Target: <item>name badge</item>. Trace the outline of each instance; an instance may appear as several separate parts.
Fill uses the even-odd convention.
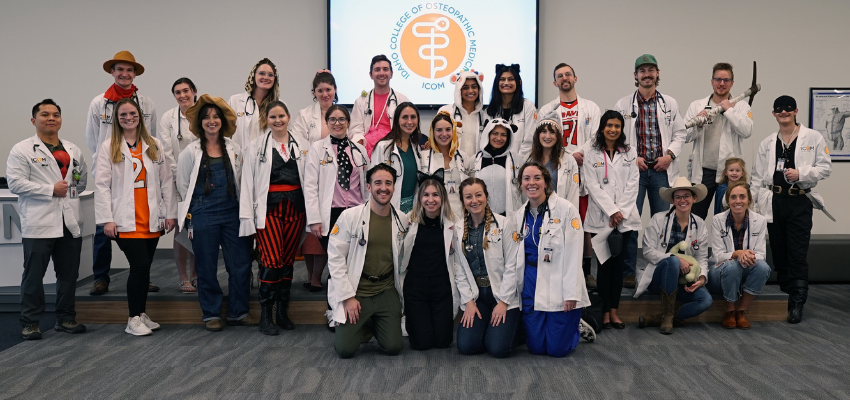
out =
[[[784,171],[785,159],[786,158],[781,158],[777,159],[776,167],[776,171],[780,172]]]
[[[544,248],[543,251],[543,262],[550,262],[552,261],[553,253],[553,249],[551,248]]]
[[[71,199],[75,199],[78,198],[78,194],[77,185],[75,184],[73,184],[69,186],[68,191],[69,196]]]

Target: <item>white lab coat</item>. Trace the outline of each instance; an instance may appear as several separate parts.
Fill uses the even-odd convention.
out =
[[[179,106],[171,109],[165,112],[160,120],[159,138],[163,145],[163,149],[167,157],[168,163],[177,184],[177,165],[181,152],[191,143],[198,140],[198,137],[189,131],[189,122],[183,114],[182,116]],[[176,195],[181,196],[177,198],[178,202],[183,200],[182,193],[178,190]],[[182,136],[182,140],[178,139],[178,133]]]
[[[521,303],[521,294],[517,289],[517,276],[522,274],[517,263],[517,243],[513,240],[512,235],[515,230],[509,219],[497,214],[493,214],[494,220],[484,238],[488,244],[488,248],[484,249],[484,261],[494,298],[507,304],[508,309],[520,308]],[[479,296],[479,290],[472,271],[467,263],[465,267],[461,263],[457,263],[454,274],[456,286],[460,295],[460,308],[465,311],[467,302],[477,300]],[[459,236],[463,238],[463,222],[459,222],[457,226]],[[465,258],[462,252],[461,256]]]
[[[80,148],[68,141],[60,139],[61,143],[71,158],[71,162],[63,179],[58,163],[38,136],[35,135],[16,144],[8,156],[6,170],[8,186],[11,192],[18,196],[18,206],[20,217],[21,237],[26,238],[63,238],[63,223],[75,238],[81,236],[83,224],[79,198],[61,197],[53,197],[54,185],[61,180],[66,181],[70,187],[73,183],[73,169],[79,170],[80,180],[77,184],[78,196],[86,189],[88,169]]]
[[[478,148],[479,136],[483,130],[485,117],[483,109],[484,99],[484,92],[480,75],[470,71],[461,71],[459,77],[454,84],[454,102],[441,107],[438,112],[444,111],[449,113],[451,117],[457,124],[456,131],[459,143],[458,148],[462,150],[467,154],[473,155],[482,149]],[[462,105],[461,89],[468,78],[475,78],[479,86],[479,93],[475,103],[475,107],[471,113],[466,110]]]
[[[713,254],[711,258],[714,263],[715,268],[722,263],[728,260],[732,259],[732,254],[735,250],[734,240],[731,229],[726,226],[726,221],[731,210],[727,210],[719,214],[713,216],[710,241]],[[749,209],[748,214],[748,227],[743,245],[743,249],[752,249],[757,260],[764,260],[766,255],[767,223],[765,217]]]
[[[509,123],[517,126],[517,131],[512,133],[511,148],[512,153],[520,160],[524,160],[528,158],[531,150],[536,123],[537,115],[536,108],[533,102],[528,99],[524,99],[522,112],[518,114],[513,114],[508,121]],[[486,132],[481,135],[479,143],[481,150],[488,142]],[[492,116],[488,115],[485,119],[485,126],[488,119],[501,118],[501,109],[497,116]]]
[[[743,157],[743,151],[742,147],[743,139],[749,138],[752,132],[753,122],[750,106],[744,101],[740,101],[724,113],[713,117],[713,124],[720,124],[720,142],[718,164],[711,166],[702,164],[705,127],[707,124],[702,127],[693,127],[687,130],[686,143],[694,142],[689,169],[689,180],[693,183],[702,183],[702,167],[717,170],[716,182],[720,184],[725,167],[725,160],[731,157]],[[691,102],[683,121],[688,121],[705,109],[709,103],[711,96]]]
[[[509,216],[518,209],[522,201],[522,196],[513,179],[520,179],[517,175],[521,164],[517,165],[517,161],[521,160],[509,150],[505,155],[507,156],[505,164],[505,187],[509,190],[506,194],[505,215]],[[485,150],[481,150],[476,155],[473,161],[471,169],[471,176],[477,176],[482,169],[482,161],[485,155],[491,157]],[[480,138],[480,147],[483,149],[489,142],[489,131],[492,130],[493,125],[488,123],[488,127]],[[512,133],[511,138],[515,137],[519,133]],[[511,143],[514,143],[512,138]]]
[[[321,136],[323,123],[321,108],[320,104],[317,102],[301,110],[292,118],[292,122],[290,130],[301,136],[311,145],[322,138]]]
[[[570,202],[557,196],[549,196],[548,201],[549,211],[544,215],[538,249],[540,257],[537,267],[538,270],[534,303],[534,311],[563,312],[565,301],[577,301],[576,308],[583,308],[591,305],[585,285],[585,281],[581,263],[584,236],[578,208],[573,206]],[[518,266],[515,277],[506,273],[501,284],[510,287],[516,280],[517,294],[522,293],[524,283],[525,253],[524,233],[529,229],[523,229],[525,222],[525,204],[513,214],[514,230],[512,237],[518,245],[515,258]],[[544,249],[552,249],[551,262],[543,261]]]
[[[355,142],[362,140],[368,132],[373,122],[373,119],[376,115],[376,108],[373,90],[370,90],[366,95],[362,95],[355,100],[351,114],[351,123],[348,134],[350,139]],[[387,98],[388,104],[385,113],[388,116],[391,128],[393,125],[393,119],[395,110],[398,105],[409,101],[405,95],[392,89]],[[371,109],[369,106],[371,100]]]
[[[370,168],[380,163],[385,163],[396,170],[396,176],[394,187],[395,188],[391,202],[394,207],[398,209],[400,204],[402,187],[405,176],[404,172],[404,168],[400,152],[395,143],[389,140],[381,140],[374,147],[371,156]],[[412,149],[414,153],[414,159],[416,163],[416,170],[421,170],[422,161],[421,154],[419,150],[419,144],[411,141],[409,145]],[[418,183],[414,192],[414,198],[418,192]],[[387,146],[392,146],[389,156],[387,150]],[[349,137],[351,138],[351,130],[349,130]],[[356,140],[352,139],[351,140],[356,142]],[[413,179],[416,179],[414,174]]]
[[[473,160],[469,155],[462,150],[457,149],[455,155],[449,162],[449,169],[444,171],[444,181],[450,206],[452,211],[459,220],[462,219],[463,209],[463,204],[460,193],[460,185],[462,181],[469,177],[470,168]],[[430,149],[421,151],[422,159],[420,167],[420,171],[428,174],[432,174],[437,170],[444,167],[444,157],[442,153]]]
[[[182,151],[179,158],[178,169],[178,173],[176,176],[178,192],[182,200],[177,205],[177,211],[179,230],[183,229],[184,224],[191,202],[194,190],[195,189],[203,155],[200,140],[196,140]],[[226,137],[225,140],[225,146],[230,162],[234,179],[235,193],[238,199],[240,192],[241,178],[242,158],[241,149],[231,139]]]
[[[97,152],[103,142],[111,138],[112,132],[112,118],[115,102],[109,101],[104,98],[104,94],[100,94],[92,100],[88,113],[86,123],[86,142],[92,154],[93,159],[92,166],[92,172],[95,176],[97,172]],[[144,95],[136,93],[138,102],[143,114],[144,125],[151,136],[157,137],[157,116],[154,102],[148,97]]]
[[[264,133],[250,142],[248,148],[243,151],[243,158],[240,194],[240,209],[239,213],[240,223],[239,236],[248,236],[254,234],[259,229],[264,229],[267,215],[267,202],[273,154],[277,142],[271,136],[271,130],[267,129]],[[291,146],[287,143],[287,151],[290,158],[295,153],[301,185],[303,189],[305,174],[305,165],[309,148],[305,140],[299,136],[290,132],[290,142],[295,142]],[[266,160],[262,161],[262,154],[266,155]],[[288,153],[291,147],[293,153]],[[305,239],[302,234],[301,240]]]
[[[799,179],[793,186],[802,189],[813,189],[820,180],[828,178],[832,170],[832,165],[827,146],[821,134],[801,125],[796,140],[794,163],[799,173]],[[773,174],[776,168],[776,158],[775,149],[778,132],[774,132],[762,141],[758,150],[756,162],[753,169],[752,192],[754,199],[754,203],[758,205],[758,212],[766,217],[768,223],[773,223],[772,199],[773,193],[768,186],[773,184]],[[813,197],[823,204],[823,198],[818,194],[812,192]]]
[[[641,217],[636,207],[639,179],[639,172],[636,162],[637,155],[634,147],[630,147],[628,151],[621,149],[614,154],[614,159],[610,161],[604,151],[591,148],[586,152],[582,169],[582,178],[589,193],[589,199],[584,228],[587,232],[598,234],[609,227],[610,217],[620,211],[623,216],[623,220],[617,228],[619,232],[636,231],[641,230]],[[603,183],[607,163],[608,184]]]
[[[557,183],[556,192],[558,196],[571,202],[575,207],[579,208],[579,200],[581,189],[580,183],[584,181],[580,177],[580,170],[575,160],[571,154],[563,152],[560,158],[560,165],[557,171]]]
[[[347,209],[339,217],[329,236],[328,255],[328,268],[329,272],[328,287],[328,303],[332,309],[332,320],[341,324],[346,322],[345,312],[342,301],[355,296],[363,270],[366,253],[369,241],[370,204],[367,200],[365,204]],[[403,305],[402,290],[401,263],[404,250],[404,237],[406,232],[399,230],[408,226],[407,216],[394,209],[391,211],[392,242],[394,277],[394,285],[399,295],[399,299]],[[361,234],[367,245],[360,245]]]
[[[249,143],[261,134],[259,123],[259,117],[261,113],[260,106],[248,92],[243,92],[238,94],[232,95],[228,101],[228,105],[233,109],[237,116],[235,134],[230,138],[242,149],[246,149]]]
[[[648,262],[638,280],[638,285],[634,297],[637,298],[646,292],[651,281],[656,267],[661,261],[670,256],[667,251],[667,246],[669,239],[669,233],[672,229],[672,225],[676,220],[675,210],[671,212],[659,212],[654,215],[645,229],[643,239],[643,256]],[[699,249],[694,251],[693,255],[700,267],[700,276],[704,276],[707,283],[709,235],[707,225],[698,215],[690,214],[686,241],[690,246],[694,242],[698,243]]]
[[[687,134],[683,119],[680,114],[677,101],[672,97],[657,92],[663,101],[657,100],[657,118],[662,144],[660,156],[666,155],[668,150],[674,153],[677,158],[671,162],[667,170],[668,178],[668,184],[672,185],[674,180],[679,176],[679,163],[682,147],[685,143]],[[631,95],[625,96],[616,103],[614,109],[622,114],[625,119],[625,125],[622,130],[626,136],[626,143],[637,150],[637,138],[636,127],[637,117],[631,118],[632,111],[639,115],[638,95],[637,91]]]
[[[330,223],[332,205],[339,167],[337,157],[337,152],[331,143],[330,135],[313,143],[308,153],[304,170],[303,189],[305,199],[307,226],[317,223],[322,223],[322,235],[327,236],[331,228]],[[355,146],[359,151],[349,147],[350,154],[349,158],[353,168],[358,169],[361,195],[364,200],[368,200],[369,194],[366,188],[366,172],[370,163],[365,148],[361,145],[350,141],[350,146]],[[333,159],[330,163],[325,160],[328,156]]]
[[[97,155],[98,159],[95,181],[95,210],[96,224],[101,225],[111,222],[116,224],[118,232],[136,232],[134,190],[135,174],[133,168],[133,158],[125,140],[121,140],[121,151],[123,155],[123,161],[112,164],[110,149],[112,139],[108,139],[101,145]],[[160,232],[159,216],[169,219],[176,219],[176,197],[174,189],[173,177],[160,141],[153,138],[159,151],[157,160],[151,160],[147,154],[148,144],[140,140],[143,162],[146,172],[147,199],[150,217],[149,232]]]
[[[443,223],[444,254],[449,276],[449,280],[451,284],[453,305],[453,318],[457,315],[457,311],[461,305],[461,299],[456,282],[456,271],[470,270],[463,252],[460,237],[462,234],[462,226],[458,226],[452,221],[446,219]],[[404,239],[404,249],[402,262],[400,263],[399,286],[402,290],[407,273],[407,269],[411,258],[412,251],[414,246],[419,224],[408,220],[408,231]],[[459,233],[457,229],[461,229]]]

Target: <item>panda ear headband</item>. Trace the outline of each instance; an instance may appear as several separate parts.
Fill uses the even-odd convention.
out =
[[[515,133],[519,130],[517,126],[504,119],[499,118],[495,118],[491,120],[485,120],[484,126],[487,126],[488,124],[492,126],[488,132],[492,130],[495,126],[501,126],[507,129],[511,133]]]

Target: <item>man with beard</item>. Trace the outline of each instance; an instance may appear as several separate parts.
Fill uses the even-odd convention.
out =
[[[649,197],[651,214],[669,209],[669,205],[660,196],[659,189],[668,188],[679,174],[677,159],[686,140],[686,130],[679,109],[677,101],[670,96],[661,94],[657,89],[660,79],[660,72],[656,58],[648,53],[636,58],[634,69],[635,84],[638,88],[633,94],[622,97],[613,108],[624,116],[626,122],[623,131],[626,136],[627,143],[636,148],[637,156],[636,162],[640,171],[639,190],[636,204],[638,213],[641,213],[645,197]],[[635,284],[637,235],[632,235],[627,246],[627,268],[624,274],[624,287],[633,288]]]
[[[391,205],[396,175],[395,169],[384,163],[378,163],[366,173],[367,189],[372,196],[365,204],[347,209],[343,212],[330,232],[328,249],[330,278],[328,284],[328,301],[332,308],[332,324],[336,323],[334,348],[341,358],[350,358],[354,356],[364,338],[369,338],[373,335],[384,352],[390,355],[397,355],[402,349],[401,318],[402,314],[401,289],[402,276],[398,275],[402,258],[404,236],[407,231],[408,219]]]

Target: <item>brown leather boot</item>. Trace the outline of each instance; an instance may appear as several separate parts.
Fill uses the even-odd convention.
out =
[[[643,316],[644,315],[639,316],[639,328],[652,327],[660,326],[662,319],[662,314],[651,314],[653,315]]]
[[[751,324],[748,321],[746,316],[749,312],[746,310],[738,310],[736,313],[736,324],[738,329],[742,329],[746,330],[751,328]]]
[[[729,329],[733,329],[737,327],[736,316],[738,312],[734,311],[726,311],[723,317],[722,324],[723,328]]]
[[[662,320],[658,331],[663,334],[672,334],[673,328],[673,323],[675,312],[675,304],[678,288],[678,286],[673,292],[668,295],[663,289],[661,289],[662,311]]]

